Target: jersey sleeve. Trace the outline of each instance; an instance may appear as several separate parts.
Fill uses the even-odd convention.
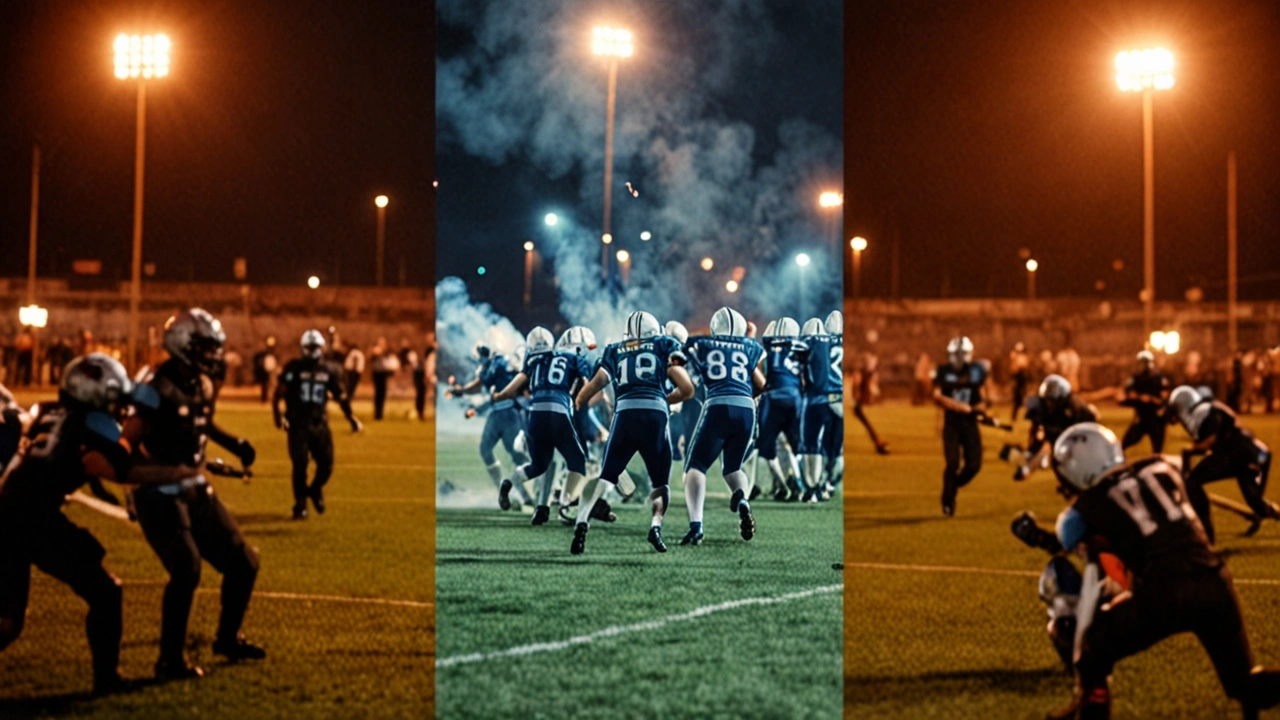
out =
[[[603,369],[607,375],[607,379],[612,380],[616,374],[616,355],[613,346],[606,348],[600,359],[596,365],[596,372]],[[592,375],[597,374],[593,371]]]
[[[944,378],[945,376],[943,370],[945,366],[939,365],[934,371],[932,379],[932,384],[936,387],[940,388],[944,386],[945,383]]]
[[[765,349],[763,345],[752,338],[748,345],[750,354],[748,367],[753,368],[757,366],[764,357],[765,353]]]
[[[346,399],[345,392],[341,378],[342,373],[337,367],[331,364],[328,368],[328,379],[327,388],[335,402],[341,403]]]
[[[593,374],[592,367],[586,358],[580,355],[575,355],[573,366],[578,375],[588,382]]]

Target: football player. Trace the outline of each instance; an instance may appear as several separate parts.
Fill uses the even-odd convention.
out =
[[[138,519],[146,539],[171,577],[164,592],[157,677],[165,680],[201,677],[204,671],[187,663],[184,653],[191,605],[200,579],[202,561],[207,561],[223,575],[220,619],[212,650],[232,660],[264,658],[265,650],[246,641],[240,632],[259,568],[258,552],[247,544],[233,518],[201,474],[191,474],[176,482],[143,486],[133,493]],[[171,356],[156,368],[135,394],[135,414],[126,421],[125,434],[133,442],[135,463],[164,467],[199,466],[205,462],[208,439],[234,453],[246,469],[254,463],[256,451],[247,439],[235,436],[217,425],[214,419],[225,334],[219,321],[203,309],[193,308],[170,318],[164,325],[164,347]]]
[[[1009,369],[1013,379],[1012,398],[1012,422],[1016,423],[1019,411],[1022,410],[1028,384],[1030,380],[1030,357],[1023,342],[1019,341],[1015,345],[1009,356]]]
[[[577,434],[573,419],[571,390],[581,379],[590,378],[591,369],[583,354],[576,351],[581,345],[570,332],[581,330],[573,327],[562,335],[560,349],[550,331],[540,326],[531,330],[526,339],[527,353],[523,368],[506,387],[494,395],[494,403],[515,397],[527,386],[532,395],[528,437],[531,459],[527,465],[516,467],[511,478],[502,480],[498,501],[504,510],[509,506],[509,494],[511,487],[544,476],[532,521],[534,525],[546,524],[550,516],[549,501],[554,476],[547,472],[556,451],[564,458],[569,474],[567,485],[575,488],[583,481],[586,471],[585,449]]]
[[[29,424],[31,419],[29,415],[21,406],[13,395],[4,385],[0,383],[0,475],[5,470],[10,460],[17,452],[21,438]]]
[[[69,586],[90,606],[85,624],[92,660],[95,695],[128,689],[118,672],[122,623],[122,597],[120,581],[102,566],[105,549],[88,531],[73,524],[60,510],[65,499],[91,477],[123,483],[169,482],[198,473],[199,469],[188,465],[154,469],[134,468],[115,417],[131,402],[133,386],[122,364],[107,355],[95,353],[72,360],[63,374],[58,401],[40,404],[38,415],[26,433],[24,445],[0,479],[0,651],[15,641],[23,629],[29,594],[30,570],[33,565]]]
[[[1179,470],[1158,455],[1126,464],[1122,447],[1110,430],[1095,423],[1080,423],[1063,432],[1053,447],[1053,466],[1063,491],[1074,500],[1057,518],[1057,540],[1065,550],[1082,552],[1089,560],[1081,593],[1074,663],[1078,689],[1066,708],[1050,717],[1110,718],[1109,678],[1117,662],[1177,633],[1193,632],[1209,656],[1227,695],[1243,704],[1246,718],[1256,718],[1258,710],[1280,704],[1280,670],[1255,668],[1231,574],[1220,558],[1212,551],[1196,513],[1187,499]],[[1116,555],[1128,574],[1115,579],[1128,589],[1103,605],[1100,601],[1099,555],[1104,551]]]
[[[1008,443],[1001,451],[1002,458],[1007,459],[1016,451],[1021,455],[1021,462],[1014,475],[1014,481],[1020,481],[1029,476],[1033,469],[1047,466],[1054,442],[1068,427],[1081,422],[1097,422],[1099,413],[1094,406],[1073,394],[1071,384],[1062,376],[1052,373],[1043,380],[1036,395],[1026,399],[1026,418],[1031,424],[1026,449]]]
[[[1209,501],[1204,486],[1209,483],[1229,478],[1236,478],[1242,496],[1256,517],[1247,534],[1251,535],[1257,531],[1262,520],[1280,518],[1280,509],[1264,497],[1270,468],[1271,455],[1268,447],[1240,424],[1237,415],[1224,403],[1204,397],[1194,388],[1184,385],[1174,389],[1169,400],[1169,410],[1174,419],[1178,420],[1194,442],[1192,448],[1183,454],[1184,470],[1189,467],[1191,457],[1196,454],[1208,453],[1188,474],[1186,484],[1187,494],[1211,543],[1215,541],[1215,532],[1211,518]]]
[[[799,338],[800,324],[791,317],[782,317],[768,325],[763,337],[765,376],[765,388],[759,402],[759,434],[757,444],[759,457],[765,460],[773,480],[773,494],[776,500],[798,500],[804,492],[799,464],[793,450],[801,447],[801,416],[803,408],[803,399],[801,387],[801,362],[807,347]],[[785,438],[785,445],[778,444],[780,436]]]
[[[824,319],[824,329],[830,341],[827,369],[827,386],[836,390],[828,395],[832,413],[830,426],[823,431],[823,453],[825,465],[826,484],[823,491],[830,492],[842,481],[844,472],[843,445],[844,438],[843,393],[843,316],[841,311],[835,309]],[[882,444],[869,422],[861,410],[861,405],[855,400],[856,414],[869,433],[879,452]]]
[[[496,488],[500,489],[504,477],[501,463],[494,454],[495,447],[501,442],[515,466],[527,464],[529,457],[514,445],[524,426],[520,408],[514,398],[494,403],[490,406],[480,442],[479,451],[488,473]],[[476,352],[480,359],[480,365],[473,380],[464,385],[453,385],[448,392],[449,396],[456,397],[483,390],[491,395],[508,386],[517,373],[503,354],[491,351],[486,345],[477,345]],[[522,485],[517,485],[516,489],[524,504],[532,504],[531,499]],[[517,506],[509,503],[508,508]]]
[[[765,375],[757,366],[764,354],[763,345],[747,336],[747,322],[741,314],[726,306],[715,311],[710,322],[710,336],[691,336],[684,345],[685,357],[703,379],[707,394],[698,423],[690,441],[684,469],[684,488],[690,528],[681,541],[681,545],[698,545],[703,538],[702,522],[706,488],[706,471],[720,457],[723,477],[731,492],[729,509],[739,515],[740,535],[745,540],[751,540],[756,529],[747,495],[749,480],[742,467],[755,431],[755,404],[752,398],[765,388]]]
[[[317,329],[305,331],[300,341],[302,356],[288,362],[280,373],[272,403],[274,425],[287,433],[289,456],[292,464],[293,520],[301,520],[307,518],[307,501],[309,497],[319,515],[325,512],[323,489],[332,474],[334,459],[333,441],[328,422],[327,406],[330,394],[339,406],[353,433],[362,429],[362,424],[353,414],[351,406],[344,391],[340,366],[324,357],[325,338]],[[307,482],[308,457],[315,460],[316,468],[310,487]],[[282,416],[280,404],[283,399],[286,410]]]
[[[803,381],[804,403],[801,425],[801,440],[799,449],[806,488],[802,499],[807,502],[825,500],[823,473],[826,464],[824,455],[838,422],[842,423],[843,405],[842,346],[837,338],[832,338],[826,331],[823,320],[815,317],[806,321],[801,332],[801,340],[805,347],[803,354]]]
[[[1128,380],[1124,388],[1124,397],[1120,404],[1133,408],[1135,414],[1131,424],[1124,434],[1122,445],[1126,449],[1138,443],[1145,434],[1150,440],[1153,453],[1160,454],[1163,449],[1167,420],[1164,413],[1171,386],[1169,379],[1155,368],[1155,356],[1147,349],[1136,354],[1140,370]]]
[[[663,518],[670,504],[670,474],[672,450],[668,424],[670,406],[693,395],[693,386],[683,366],[685,361],[676,339],[661,334],[662,329],[655,317],[647,312],[635,311],[627,319],[626,338],[605,348],[594,376],[578,393],[575,407],[582,408],[608,384],[612,384],[615,395],[615,407],[605,451],[600,481],[581,507],[593,509],[609,486],[615,486],[634,454],[641,455],[654,488],[650,495],[652,515],[648,540],[658,552],[667,552],[660,532]],[[583,553],[591,513],[579,511],[570,550],[574,555]],[[676,387],[666,390],[668,380]]]
[[[973,361],[973,343],[968,337],[959,336],[950,340],[947,347],[948,362],[938,366],[935,372],[933,398],[935,403],[944,410],[943,442],[946,465],[944,470],[941,502],[943,515],[954,516],[957,491],[972,481],[981,469],[983,450],[982,438],[979,426],[979,415],[985,411],[986,403],[983,391],[987,378],[986,367]]]

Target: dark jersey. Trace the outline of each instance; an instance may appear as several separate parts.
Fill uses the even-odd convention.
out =
[[[60,403],[45,403],[40,406],[40,413],[26,433],[27,445],[11,461],[0,482],[0,507],[22,507],[21,512],[59,509],[66,496],[90,480],[83,465],[83,458],[92,451],[102,454],[112,466],[118,479],[123,480],[129,472],[130,462],[128,451],[120,444],[120,429],[113,418],[104,412],[72,410]]]
[[[615,392],[615,410],[626,409],[627,405],[647,406],[657,410],[659,402],[665,409],[667,394],[665,389],[668,376],[667,371],[673,360],[684,362],[677,339],[666,336],[655,336],[642,339],[630,339],[609,345],[605,348],[597,368],[605,370],[613,384]]]
[[[984,403],[983,388],[987,378],[987,373],[984,367],[977,363],[967,363],[958,368],[949,363],[943,363],[937,367],[933,381],[934,386],[940,389],[943,395],[957,402],[977,407]],[[971,417],[948,409],[945,413],[946,420],[951,421]]]
[[[145,393],[146,401],[134,403],[138,413],[147,424],[149,430],[138,448],[155,463],[162,465],[198,465],[204,461],[207,442],[216,402],[217,387],[211,378],[190,368],[178,359],[169,359],[160,365],[145,382],[154,392],[138,393],[141,398]]]
[[[1257,441],[1252,433],[1240,425],[1236,414],[1226,404],[1215,400],[1200,403],[1190,410],[1189,432],[1194,442],[1199,443],[1211,438],[1215,439],[1210,449],[1213,453],[1226,453],[1240,447],[1251,447]]]
[[[684,353],[691,365],[697,368],[705,386],[707,398],[734,396],[753,397],[754,391],[751,374],[765,352],[763,346],[753,338],[729,336],[699,336],[689,338],[684,347]]]
[[[283,396],[286,405],[285,416],[291,425],[308,425],[315,426],[327,423],[327,405],[330,394],[336,402],[344,402],[344,392],[341,380],[342,374],[340,367],[328,361],[305,358],[295,358],[286,364],[278,379],[277,394]]]
[[[1130,392],[1155,398],[1163,398],[1169,391],[1171,386],[1168,378],[1161,373],[1156,371],[1149,372],[1143,371],[1131,376],[1123,388],[1127,396]],[[1153,416],[1159,413],[1164,405],[1164,401],[1150,402],[1135,399],[1125,402],[1133,407],[1138,413],[1149,416]]]
[[[801,361],[807,348],[803,342],[795,338],[783,337],[769,337],[763,339],[766,383],[765,390],[770,392],[775,390],[799,392],[801,388]]]
[[[811,398],[843,394],[843,347],[839,336],[823,335],[813,335],[802,338],[807,350],[804,354],[804,388],[805,396]]]
[[[534,404],[541,403],[554,403],[572,412],[573,406],[572,391],[579,379],[589,379],[592,369],[587,359],[577,353],[554,350],[532,354],[526,357],[523,372],[528,379],[528,387]]]
[[[1137,578],[1152,566],[1163,564],[1218,566],[1221,562],[1211,549],[1198,517],[1188,501],[1180,474],[1159,455],[1135,462],[1122,470],[1110,474],[1077,498],[1073,505],[1059,516],[1058,533],[1064,547],[1071,548],[1084,541],[1091,553],[1108,552],[1117,556]]]
[[[1088,403],[1073,395],[1064,402],[1058,401],[1051,406],[1040,396],[1032,396],[1026,400],[1026,419],[1042,428],[1044,439],[1052,443],[1067,429],[1073,425],[1083,422],[1097,422],[1097,414]]]
[[[504,355],[494,353],[481,363],[476,375],[480,380],[482,388],[489,394],[496,393],[508,385],[517,373]],[[501,410],[515,406],[515,400],[504,400],[492,405],[491,410]]]

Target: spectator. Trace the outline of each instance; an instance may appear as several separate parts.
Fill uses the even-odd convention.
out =
[[[917,406],[925,403],[931,397],[934,368],[929,354],[921,352],[915,365],[912,399],[912,404]]]
[[[280,366],[279,359],[275,352],[276,340],[275,336],[267,336],[264,348],[255,354],[253,358],[253,366],[254,382],[260,386],[260,401],[265,404],[273,393],[275,377]]]
[[[390,350],[385,339],[380,337],[374,347],[370,361],[374,384],[374,419],[379,422],[383,419],[388,383],[391,377],[395,375],[400,369],[400,363],[397,354]]]
[[[353,400],[365,369],[366,358],[364,354],[357,345],[351,345],[347,350],[343,361],[344,383],[348,398]]]
[[[34,338],[30,330],[24,329],[17,338],[15,345],[17,356],[17,363],[15,377],[15,386],[33,386],[37,380],[34,353]]]

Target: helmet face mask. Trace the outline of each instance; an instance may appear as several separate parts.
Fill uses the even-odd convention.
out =
[[[318,330],[312,329],[305,332],[302,337],[300,342],[303,356],[315,360],[319,360],[323,355],[326,342],[323,336]]]
[[[1042,381],[1037,393],[1050,411],[1055,410],[1067,402],[1072,394],[1072,389],[1069,381],[1057,374],[1050,374]]]
[[[208,312],[199,308],[193,308],[170,318],[165,325],[164,346],[170,355],[203,373],[219,379],[224,373],[223,353],[226,337],[220,322]]]
[[[80,404],[115,415],[128,402],[133,391],[133,384],[123,366],[115,359],[102,353],[92,353],[73,360],[65,370],[60,390],[62,396]]]
[[[547,328],[540,326],[536,326],[526,335],[526,346],[527,354],[530,354],[549,351],[553,349],[555,345],[555,338]]]
[[[974,346],[971,340],[966,336],[959,336],[954,338],[948,343],[947,352],[950,364],[954,367],[958,368],[972,362]]]

